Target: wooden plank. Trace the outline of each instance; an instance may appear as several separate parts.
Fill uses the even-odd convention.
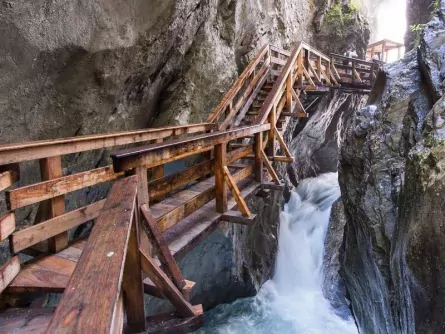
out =
[[[9,212],[0,218],[0,241],[1,241],[5,240],[8,236],[14,232],[15,228],[15,216],[14,212]]]
[[[0,294],[4,291],[6,287],[10,284],[12,280],[16,277],[20,270],[20,264],[19,257],[17,256],[13,256],[15,257],[10,258],[4,265],[0,267]]]
[[[44,334],[54,312],[54,308],[47,308],[15,308],[7,309],[0,314],[0,332],[4,334]]]
[[[8,207],[12,210],[36,203],[45,200],[49,199],[101,183],[116,179],[124,174],[122,173],[114,173],[112,166],[105,167],[84,172],[63,177],[56,178],[46,181],[15,189],[6,192],[6,199]]]
[[[232,130],[215,132],[208,134],[195,136],[187,139],[174,140],[160,144],[151,145],[125,150],[112,154],[114,170],[119,172],[132,169],[139,166],[144,166],[148,168],[163,164],[211,150],[215,145],[227,142],[239,138],[246,137],[260,131],[266,131],[270,129],[270,124],[255,125],[237,128]]]
[[[122,285],[124,292],[124,298],[128,330],[135,333],[145,330],[146,325],[145,321],[144,300],[143,284],[142,283],[141,263],[139,249],[139,245],[138,226],[136,218],[136,212],[135,210],[128,241],[128,248],[126,254]]]
[[[281,54],[288,57],[292,54],[288,51],[272,45],[270,45],[270,50]]]
[[[117,305],[114,312],[112,325],[111,326],[111,334],[122,334],[123,332],[124,320],[125,316],[124,311],[124,307],[123,294],[121,293],[118,300]],[[129,330],[132,330],[131,324],[128,325]],[[144,317],[144,321],[145,323],[145,319]]]
[[[212,123],[203,123],[190,125],[166,127],[158,129],[147,129],[96,135],[79,136],[75,137],[59,139],[54,139],[22,143],[17,143],[4,145],[0,145],[0,165],[49,157],[63,155],[108,147],[117,146],[153,140],[186,134],[196,133],[218,128],[218,124]]]
[[[252,214],[249,209],[244,199],[242,198],[239,190],[226,165],[223,168],[225,180],[226,180],[230,190],[232,194],[235,199],[240,210],[243,214],[249,218],[251,218]]]
[[[57,156],[53,157],[45,158],[40,160],[40,168],[41,176],[42,180],[50,180],[60,178],[64,175],[63,174],[61,159],[61,156]],[[48,211],[44,214],[49,218],[57,217],[65,213],[65,197],[62,195],[51,198],[47,201],[45,206]],[[68,232],[63,232],[47,240],[48,251],[54,253],[55,253],[65,248],[68,244]],[[7,203],[10,203],[10,199],[8,199],[8,192],[7,195]]]
[[[263,182],[261,185],[262,188],[265,189],[275,190],[279,191],[283,191],[285,188],[284,184],[281,184],[281,182],[278,186],[276,183],[270,182]]]
[[[226,151],[226,147],[227,147],[225,143],[221,144],[215,145],[215,186],[216,206],[216,210],[220,213],[224,213],[227,209],[227,189],[225,181],[224,172],[224,167],[227,163]]]
[[[145,204],[141,208],[142,213],[148,226],[147,232],[150,234],[152,243],[157,251],[157,256],[161,263],[167,270],[174,283],[178,289],[182,289],[185,285],[185,281],[179,268],[170,251],[161,231],[159,229],[153,216]]]
[[[279,162],[283,162],[290,163],[294,162],[295,157],[277,156],[271,157],[269,156],[267,157],[269,161]],[[245,159],[254,160],[255,160],[255,156],[253,155],[249,155],[245,157]]]
[[[276,145],[274,127],[275,127],[277,122],[276,111],[276,106],[273,106],[273,107],[270,112],[268,117],[268,121],[271,125],[271,129],[267,132],[268,138],[268,146],[267,148],[268,154],[272,156],[275,155],[275,147]]]
[[[171,281],[166,275],[157,265],[154,260],[141,249],[141,265],[142,269],[147,276],[154,282],[156,286],[162,290],[163,295],[167,297],[172,304],[177,308],[179,314],[184,317],[192,317],[196,315],[194,310],[191,304],[186,300],[178,289]]]
[[[263,148],[263,136],[261,132],[256,134],[255,135],[255,141],[254,146],[255,160],[254,169],[255,179],[256,181],[261,183],[263,180],[263,163],[261,155],[261,152]]]
[[[12,234],[10,241],[11,251],[15,253],[61,233],[98,217],[105,203],[105,200],[101,200],[90,205],[83,207],[48,220],[39,224],[28,227]]]
[[[131,176],[119,180],[114,183],[104,205],[101,215],[97,218],[93,229],[71,279],[61,299],[47,331],[49,333],[103,333],[111,331],[113,323],[113,316],[119,300],[126,253],[133,219],[135,212],[135,206],[137,187],[137,176]]]
[[[0,166],[0,191],[1,191],[11,186],[19,180],[20,176],[20,172],[19,165],[17,164],[8,164],[10,165]]]
[[[280,184],[280,181],[277,174],[276,173],[273,167],[268,159],[268,158],[264,152],[265,151],[261,151],[263,160],[269,173],[272,177],[273,180],[276,184]]]
[[[233,223],[250,226],[255,222],[256,215],[253,214],[249,217],[244,216],[242,212],[236,211],[231,210],[223,214],[221,218],[222,221],[226,221],[232,223]]]
[[[273,63],[283,66],[285,66],[287,61],[276,57],[271,57],[271,63]]]

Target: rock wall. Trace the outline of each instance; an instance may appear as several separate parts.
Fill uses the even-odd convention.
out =
[[[421,37],[419,49],[406,54],[405,58],[387,66],[379,75],[366,107],[356,114],[349,122],[342,151],[339,176],[347,222],[341,260],[343,269],[342,273],[352,304],[353,311],[361,331],[367,333],[438,333],[444,331],[443,302],[443,244],[444,236],[443,223],[445,215],[443,200],[444,133],[443,129],[444,105],[443,98],[445,73],[442,65],[445,58],[443,43],[445,39],[445,3],[440,1],[440,10],[427,25]]]

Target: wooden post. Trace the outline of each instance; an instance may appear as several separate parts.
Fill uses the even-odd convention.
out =
[[[385,62],[387,61],[386,45],[386,41],[383,41],[382,48],[382,58],[381,60]]]
[[[263,169],[262,152],[263,140],[262,136],[262,132],[260,132],[255,134],[254,152],[255,154],[255,163],[254,167],[255,179],[257,182],[262,183],[263,181]]]
[[[355,81],[356,65],[355,59],[352,59],[352,65],[351,78],[351,82],[354,83]]]
[[[293,86],[292,88],[293,83],[292,72],[291,70],[287,78],[286,85],[286,94],[287,112],[290,113],[291,113],[293,109],[292,96],[292,92]]]
[[[127,326],[131,332],[140,332],[145,330],[146,325],[145,321],[144,298],[144,294],[142,278],[141,263],[139,248],[139,229],[137,215],[135,210],[129,238],[124,270],[123,277],[124,300],[127,318]]]
[[[227,143],[223,143],[215,145],[215,187],[216,209],[217,213],[223,213],[228,210],[227,197],[227,188],[225,183],[224,170],[223,168],[226,164],[226,151]]]
[[[375,49],[373,46],[371,49],[371,59],[372,59],[375,53]]]
[[[321,56],[317,56],[317,73],[318,77],[320,80],[321,83],[322,81],[322,60]]]
[[[164,165],[159,165],[161,166],[157,166],[153,168],[152,169],[152,179],[154,180],[162,178],[164,175]],[[162,143],[164,139],[160,138],[156,140],[155,139],[155,143]]]
[[[63,176],[61,160],[61,156],[54,157],[50,157],[41,159],[40,162],[41,178],[45,181],[61,177]],[[46,202],[46,207],[48,211],[46,213],[47,218],[53,218],[61,215],[65,213],[65,199],[64,195],[63,195],[52,198]],[[68,233],[67,231],[48,239],[48,251],[52,253],[56,253],[62,250],[67,247],[68,243]],[[45,204],[42,204],[44,208]]]
[[[274,129],[276,125],[276,105],[274,104],[269,114],[268,120],[271,125],[271,127],[269,131],[268,132],[268,141],[267,154],[272,157],[275,156],[275,133]]]
[[[134,174],[138,176],[137,187],[137,209],[136,213],[137,217],[137,222],[139,225],[141,221],[140,218],[140,208],[144,205],[149,206],[148,186],[147,171],[147,167],[139,167],[134,170]],[[144,249],[146,253],[148,253],[151,257],[152,253],[152,249],[151,244],[148,237],[145,233],[139,233],[140,248]]]
[[[301,49],[298,55],[297,62],[297,70],[298,88],[300,88],[300,90],[303,86],[303,49]]]

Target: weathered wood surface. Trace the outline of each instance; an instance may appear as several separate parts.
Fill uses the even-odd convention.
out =
[[[200,305],[193,306],[193,307],[197,315],[186,319],[178,317],[177,313],[171,312],[166,313],[148,317],[147,319],[148,327],[146,333],[155,334],[183,334],[191,332],[200,328],[203,324],[204,320],[202,306]]]
[[[137,176],[131,176],[115,182],[107,198],[101,215],[97,218],[93,229],[76,268],[56,310],[48,329],[48,333],[71,333],[75,332],[84,333],[106,333],[111,331],[116,307],[120,296],[123,272],[128,243],[135,210],[135,206],[137,187]]]
[[[8,236],[14,232],[15,228],[15,216],[13,212],[9,212],[0,218],[0,241],[1,241],[5,240]]]
[[[14,308],[12,309],[8,309],[0,313],[0,333],[5,334],[44,334],[54,312],[54,308]]]
[[[62,165],[61,156],[56,156],[45,158],[40,160],[40,168],[41,176],[42,180],[50,180],[59,178],[63,176],[63,172]],[[46,211],[42,214],[49,218],[57,217],[65,213],[65,198],[63,195],[59,195],[47,200],[44,207]],[[48,239],[47,242],[48,251],[54,253],[59,251],[65,248],[68,244],[68,232],[63,232],[53,237]],[[7,200],[8,203],[8,197]]]
[[[128,170],[141,166],[149,168],[194,155],[211,150],[216,145],[227,142],[234,139],[246,137],[261,131],[266,131],[270,129],[270,124],[263,124],[259,125],[247,126],[231,130],[214,132],[209,134],[195,136],[190,138],[170,141],[159,144],[150,145],[118,152],[111,155],[113,162],[114,170],[118,172]]]
[[[231,210],[223,214],[221,218],[222,221],[226,221],[232,223],[233,223],[251,226],[255,221],[256,215],[252,214],[250,216],[246,217],[242,212],[236,211]]]
[[[19,166],[18,164],[9,164],[11,165],[0,166],[0,191],[1,191],[11,186],[16,182],[18,181],[20,177],[20,173]]]
[[[72,175],[57,178],[23,187],[12,190],[6,192],[6,199],[9,209],[12,210],[69,193],[80,189],[116,179],[124,174],[122,173],[114,173],[112,166],[108,166]]]
[[[20,270],[20,264],[18,256],[13,256],[15,257],[10,258],[7,262],[0,267],[0,292],[1,294],[15,277],[16,277]]]
[[[183,126],[175,126],[156,129],[156,128],[96,135],[90,135],[59,139],[37,141],[25,143],[19,143],[0,145],[0,165],[32,160],[86,151],[147,141],[170,137],[207,131],[218,127],[217,123],[203,123]]]

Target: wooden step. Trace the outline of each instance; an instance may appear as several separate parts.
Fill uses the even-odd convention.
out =
[[[43,254],[25,263],[19,273],[9,285],[7,291],[16,293],[35,292],[47,292],[60,293],[64,291],[79,259],[87,239],[83,238],[57,254]]]
[[[38,334],[45,333],[53,315],[55,310],[54,308],[17,308],[15,309],[8,309],[1,313],[0,314],[0,333],[9,334],[23,334],[28,333]]]
[[[157,334],[176,333],[187,333],[192,332],[202,327],[204,319],[203,314],[202,306],[198,305],[193,307],[197,315],[193,317],[183,319],[185,318],[178,317],[178,314],[175,312],[169,312],[152,316],[146,317],[147,325],[147,329],[145,333]]]
[[[251,146],[251,144],[237,143],[231,143],[232,148],[239,148]]]
[[[167,199],[150,207],[153,215],[158,218],[167,217],[173,217],[178,218],[178,213],[183,215],[189,205],[195,210],[197,204],[193,201],[201,194],[200,202],[207,201],[202,207],[183,219],[171,229],[164,232],[170,250],[177,261],[195,247],[199,242],[216,229],[217,224],[221,218],[221,214],[216,214],[215,200],[208,201],[207,193],[211,194],[214,183],[214,176],[173,195]],[[79,259],[87,239],[84,238],[73,243],[66,249],[56,254],[43,254],[23,264],[21,270],[5,291],[16,293],[39,292],[62,293],[67,285]],[[246,191],[242,192],[244,198],[261,186],[256,183],[252,186],[247,186]],[[235,200],[229,194],[229,210],[235,208],[236,204]],[[172,216],[165,216],[172,212]],[[184,230],[181,226],[187,226]]]

